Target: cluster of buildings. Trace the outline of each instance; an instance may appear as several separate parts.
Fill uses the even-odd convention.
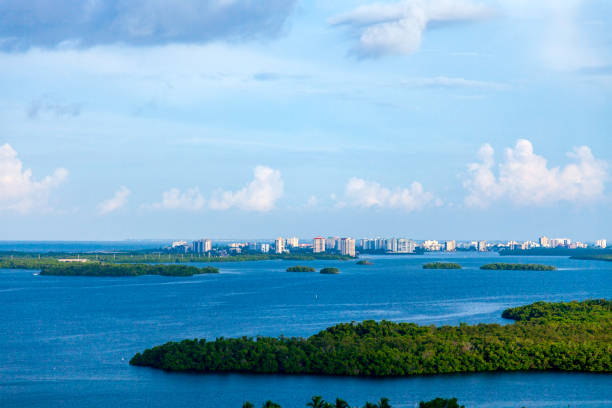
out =
[[[190,242],[184,241],[174,241],[168,249],[174,252],[201,254],[209,254],[224,255],[244,253],[273,253],[277,254],[306,252],[319,253],[333,253],[355,257],[357,252],[370,253],[409,254],[419,252],[429,252],[442,251],[451,252],[459,250],[484,252],[488,251],[511,250],[527,250],[535,248],[559,248],[574,249],[590,247],[585,243],[565,238],[549,238],[545,236],[540,237],[537,242],[533,241],[513,241],[489,243],[483,240],[477,241],[461,241],[449,240],[443,241],[431,240],[417,241],[405,238],[367,238],[356,240],[349,237],[327,237],[317,236],[310,241],[302,242],[296,237],[285,238],[281,237],[277,238],[272,242],[263,241],[218,243],[214,247],[211,239],[201,239]],[[590,246],[596,248],[607,248],[607,240],[600,239]]]

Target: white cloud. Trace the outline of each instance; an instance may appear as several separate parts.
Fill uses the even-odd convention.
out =
[[[441,205],[441,201],[435,198],[433,194],[424,190],[423,186],[417,182],[413,182],[409,188],[400,188],[390,189],[382,186],[378,183],[364,180],[359,178],[353,177],[348,182],[345,188],[344,201],[340,203],[340,206],[348,205],[367,208],[377,207],[378,208],[392,208],[399,209],[410,212],[420,210],[430,205]]]
[[[9,144],[0,145],[0,210],[7,210],[22,213],[27,213],[35,209],[46,209],[48,205],[48,201],[50,192],[64,181],[68,175],[68,171],[63,168],[56,169],[53,174],[45,177],[39,181],[32,180],[32,172],[29,168],[24,170],[21,160],[18,157],[17,153]]]
[[[183,192],[177,188],[173,188],[162,193],[162,202],[152,204],[151,208],[166,210],[181,210],[196,211],[204,208],[206,201],[197,187],[188,189]]]
[[[257,166],[254,170],[254,179],[243,188],[237,191],[216,191],[209,200],[206,200],[197,187],[182,191],[177,188],[173,188],[163,193],[161,202],[152,204],[149,208],[168,210],[184,210],[195,211],[207,208],[215,210],[226,210],[232,208],[238,208],[244,210],[265,212],[274,208],[276,201],[282,197],[284,188],[283,180],[279,171],[265,166]]]
[[[401,81],[403,85],[414,87],[435,88],[454,89],[465,88],[489,90],[504,90],[509,87],[505,84],[496,82],[473,80],[455,77],[437,76],[439,77],[423,78],[415,78]]]
[[[492,15],[492,10],[487,6],[466,0],[404,0],[393,3],[377,3],[361,6],[347,13],[341,15],[331,20],[331,25],[346,26],[358,32],[359,42],[353,52],[362,57],[374,57],[387,54],[409,55],[419,49],[423,34],[430,23],[442,24],[460,21],[473,21],[487,18]]]
[[[532,144],[528,140],[519,139],[514,148],[506,148],[504,160],[497,165],[497,175],[495,169],[494,149],[488,143],[481,147],[478,154],[480,161],[469,165],[469,177],[463,184],[469,193],[464,202],[469,206],[485,207],[493,201],[504,199],[519,205],[544,205],[564,201],[578,203],[589,202],[603,197],[605,183],[608,177],[607,163],[594,157],[590,149],[586,146],[577,147],[567,155],[574,162],[561,167],[548,167],[547,159],[534,153]]]
[[[131,192],[127,187],[122,186],[115,193],[112,197],[102,202],[98,206],[98,212],[102,215],[110,213],[115,211],[125,206],[131,193]]]
[[[271,168],[263,166],[257,166],[254,171],[254,179],[245,187],[237,191],[221,191],[216,193],[210,201],[210,208],[214,209],[223,210],[235,207],[246,210],[255,211],[268,211],[274,208],[276,201],[282,197],[284,188],[284,184],[280,172]]]

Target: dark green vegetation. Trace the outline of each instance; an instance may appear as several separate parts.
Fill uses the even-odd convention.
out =
[[[572,249],[563,247],[553,248],[535,248],[523,250],[521,249],[513,249],[515,250],[506,249],[499,251],[499,254],[503,256],[571,256],[569,257],[578,256],[586,256],[604,254],[612,255],[612,249],[581,248]]]
[[[325,267],[327,268],[322,268],[320,271],[321,274],[339,274],[340,272],[338,268],[332,267]]]
[[[423,269],[462,269],[461,265],[457,263],[441,262],[430,262],[432,263],[427,263],[423,265]]]
[[[288,272],[316,272],[316,269],[312,267],[304,266],[298,266],[300,265],[296,266],[289,267],[285,270]]]
[[[404,376],[411,375],[490,371],[549,370],[597,372],[612,372],[612,300],[588,300],[581,302],[557,303],[540,302],[504,311],[503,316],[517,320],[513,325],[489,324],[446,326],[421,326],[411,323],[395,323],[387,321],[337,324],[308,338],[263,337],[221,338],[214,341],[198,339],[167,343],[136,354],[130,361],[131,365],[146,366],[172,371],[205,372],[237,372],[371,376]]]
[[[0,252],[0,268],[10,268],[11,262],[18,262],[29,265],[38,265],[34,267],[28,267],[24,269],[40,269],[40,265],[45,264],[56,263],[59,258],[79,258],[94,261],[118,263],[172,263],[195,262],[244,262],[248,261],[281,260],[309,261],[318,260],[353,260],[354,258],[338,254],[316,253],[274,254],[255,253],[224,256],[208,256],[204,254],[172,254],[153,251],[142,252],[121,253],[37,253],[15,252]]]
[[[536,271],[549,271],[556,270],[556,266],[537,264],[527,264],[505,263],[493,263],[481,266],[480,269],[485,270],[513,270]]]
[[[571,256],[570,259],[585,260],[592,260],[607,261],[612,262],[612,254],[600,254],[598,255],[581,255]]]
[[[372,262],[368,260],[361,260],[355,263],[358,265],[373,265],[373,262]]]
[[[313,408],[350,408],[350,405],[344,400],[337,397],[334,403],[326,401],[320,396],[313,396],[310,402],[306,403],[306,407]],[[419,408],[465,408],[459,405],[456,398],[447,399],[437,398],[427,402],[421,401],[419,404]],[[383,397],[376,403],[366,402],[363,408],[391,408],[389,399]],[[278,404],[269,400],[262,405],[262,408],[280,408],[282,407]],[[252,403],[247,401],[242,406],[242,408],[255,408]]]
[[[155,265],[141,264],[110,264],[94,262],[88,262],[86,263],[59,263],[55,265],[48,265],[42,266],[40,274],[45,275],[68,276],[129,276],[152,275],[175,276],[191,276],[196,274],[219,273],[218,269],[213,267],[198,268],[193,266],[159,264]]]

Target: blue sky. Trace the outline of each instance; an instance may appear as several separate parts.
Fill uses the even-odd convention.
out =
[[[171,1],[6,1],[0,5],[0,239],[99,239],[196,237],[237,238],[331,235],[411,237],[417,239],[534,239],[541,234],[587,240],[611,238],[610,166],[612,162],[612,4],[595,0],[539,1],[515,0],[285,1],[222,0],[184,1],[179,9]]]

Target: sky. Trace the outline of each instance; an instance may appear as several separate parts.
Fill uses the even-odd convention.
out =
[[[389,1],[307,0],[186,0],[179,3],[168,0],[3,0],[0,5],[0,240],[78,240],[236,238],[312,237],[319,235],[404,237],[416,239],[536,239],[541,235],[587,241],[612,237],[611,196],[612,125],[612,3],[604,0],[395,0]]]

